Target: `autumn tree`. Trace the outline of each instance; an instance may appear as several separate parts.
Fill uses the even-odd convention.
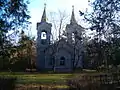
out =
[[[24,31],[23,30],[20,34],[19,40],[16,46],[14,47],[15,51],[11,56],[11,66],[14,71],[15,69],[18,70],[24,70],[28,68],[31,69],[35,68],[35,63],[36,53],[35,44],[34,37],[26,35]]]

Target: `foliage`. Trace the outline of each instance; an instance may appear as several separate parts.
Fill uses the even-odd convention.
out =
[[[18,42],[18,46],[16,46],[15,50],[16,48],[16,50],[12,56],[11,59],[11,69],[15,71],[21,70],[19,71],[25,71],[26,68],[32,68],[30,69],[35,68],[35,48],[34,41],[34,37],[32,37],[25,35],[24,31],[22,31],[20,35],[20,38]]]
[[[116,90],[114,89],[120,85],[117,85],[119,82],[114,82],[120,79],[117,77],[119,77],[119,73],[99,73],[97,74],[87,74],[79,75],[70,79],[69,81],[68,79],[68,85],[70,86],[70,90],[74,90],[72,89],[77,90]],[[111,82],[113,83],[110,83]],[[115,85],[116,84],[116,87]]]
[[[27,21],[28,24],[28,20],[30,17],[28,14],[27,6],[28,2],[27,0],[27,2],[24,0],[0,0],[0,4],[1,2],[0,7],[1,12],[0,15],[0,23],[1,27],[0,28],[1,31],[6,33],[7,32],[9,31],[7,30],[13,30],[17,28],[15,27],[20,27],[25,25]]]
[[[8,65],[10,60],[9,59],[11,55],[12,51],[14,51],[13,48],[14,47],[12,42],[13,40],[11,37],[17,33],[19,29],[20,30],[22,28],[28,27],[26,26],[29,24],[28,20],[30,17],[28,13],[28,11],[27,7],[28,1],[22,0],[0,0],[0,12],[1,10],[0,15],[0,58],[1,66],[0,70],[1,68],[2,70],[7,68],[9,67]],[[15,38],[16,38],[15,36],[14,40]],[[11,33],[13,34],[10,34]]]
[[[118,26],[119,24],[119,13],[120,9],[119,5],[120,1],[118,0],[95,0],[91,5],[93,9],[93,11],[89,14],[85,14],[85,19],[90,22],[91,26],[90,29],[92,30],[96,30],[96,31],[99,35],[100,36],[104,34],[104,35],[108,33],[106,31],[114,30],[114,31],[119,29],[114,29],[120,26]]]
[[[14,90],[15,86],[15,84],[16,78],[14,77],[15,78],[11,77],[0,76],[0,89],[3,90]]]
[[[94,35],[92,44],[90,46],[88,43],[88,53],[89,51],[92,55],[91,59],[92,58],[94,57],[96,61],[94,61],[99,63],[93,63],[97,66],[104,64],[106,67],[107,69],[108,65],[108,64],[112,64],[113,62],[114,66],[117,61],[118,56],[117,55],[117,51],[118,53],[120,43],[118,42],[120,37],[120,26],[119,28],[120,20],[119,16],[120,10],[120,0],[96,0],[92,2],[90,2],[91,8],[92,6],[92,11],[90,12],[85,13],[84,16],[86,21],[89,22],[90,26],[91,27],[89,27],[91,31],[95,31]]]

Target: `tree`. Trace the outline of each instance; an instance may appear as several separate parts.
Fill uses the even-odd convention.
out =
[[[74,35],[73,39],[75,40],[73,41],[72,45],[74,49],[74,56],[73,65],[73,69],[74,71],[77,67],[78,69],[79,62],[81,62],[81,65],[83,61],[80,61],[84,59],[84,50],[85,52],[84,43],[84,37],[85,39],[84,34],[84,29],[82,26],[79,32],[75,32]],[[83,68],[81,67],[83,66],[79,67],[79,68]]]
[[[60,40],[63,35],[62,31],[63,32],[64,31],[66,23],[68,16],[65,11],[61,12],[63,11],[58,10],[58,13],[50,13],[51,22],[53,23],[53,30],[54,30],[52,34],[52,38],[53,41],[57,40],[55,39]],[[56,37],[53,37],[54,35],[53,34],[55,34]]]
[[[9,61],[10,53],[10,49],[12,45],[12,43],[10,37],[12,35],[8,35],[11,33],[9,32],[13,32],[13,34],[16,34],[18,31],[19,30],[22,28],[28,27],[27,26],[29,22],[28,23],[28,19],[31,17],[28,15],[28,11],[27,7],[28,1],[20,0],[0,0],[0,12],[1,10],[0,15],[0,58],[3,63],[3,68],[4,66],[5,59]]]
[[[14,68],[15,66],[16,68],[15,69],[18,70],[26,70],[24,69],[29,68],[31,71],[34,67],[35,69],[35,56],[36,58],[35,54],[36,56],[35,49],[35,43],[34,38],[35,37],[27,36],[24,32],[23,30],[20,34],[20,36],[17,46],[14,47],[15,51],[16,50],[11,56],[11,63],[12,65],[11,66],[14,71]]]
[[[119,30],[120,30],[119,26],[120,22],[119,23],[120,19],[119,17],[120,9],[120,0],[96,0],[90,3],[90,4],[92,7],[92,11],[90,13],[88,12],[84,14],[85,20],[89,22],[91,26],[90,27],[91,31],[95,30],[96,31],[96,35],[93,37],[96,38],[99,48],[98,52],[97,50],[98,56],[99,57],[103,56],[102,57],[104,58],[100,58],[102,62],[103,61],[106,60],[106,66],[107,68],[108,57],[106,57],[107,55],[108,54],[114,58],[111,59],[114,59],[115,50],[114,48],[116,47],[115,44],[113,44],[112,38],[119,38],[119,33],[120,35]],[[103,44],[102,40],[104,40],[106,41],[110,44],[108,48],[108,46],[107,44]],[[107,46],[105,46],[103,45],[107,45]]]

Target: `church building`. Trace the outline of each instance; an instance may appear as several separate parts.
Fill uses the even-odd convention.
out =
[[[48,23],[46,19],[46,7],[44,7],[44,9],[43,14],[41,18],[41,22],[38,22],[37,25],[37,47],[36,45],[37,52],[37,56],[36,63],[37,69],[42,71],[53,70],[56,72],[72,72],[75,67],[78,68],[82,68],[83,56],[84,48],[83,50],[82,36],[81,36],[83,31],[84,31],[83,27],[77,24],[74,13],[74,8],[73,6],[72,13],[70,21],[70,24],[67,24],[66,27],[66,38],[62,37],[60,40],[55,42],[56,43],[51,43],[51,31],[52,23]]]

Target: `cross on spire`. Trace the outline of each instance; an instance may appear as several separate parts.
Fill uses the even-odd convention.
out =
[[[46,3],[44,3],[44,9],[46,9]]]
[[[41,22],[46,22],[46,2],[44,5],[44,9],[43,14],[41,20]]]
[[[72,10],[74,13],[74,5],[72,5]]]

